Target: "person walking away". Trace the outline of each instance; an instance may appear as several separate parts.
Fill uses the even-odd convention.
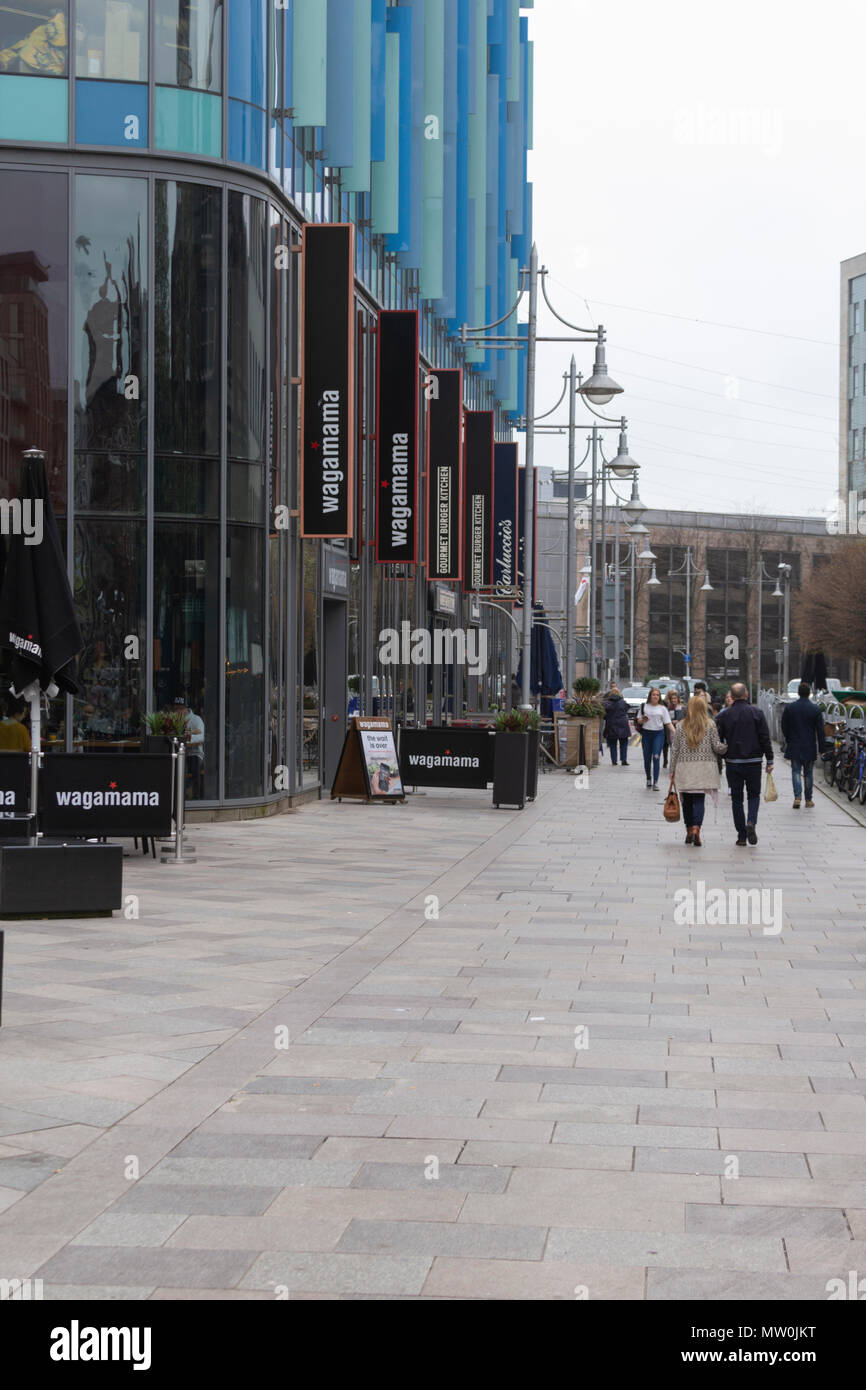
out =
[[[774,752],[765,716],[761,710],[749,703],[747,687],[740,682],[731,686],[732,704],[721,712],[716,722],[720,737],[727,743],[726,764],[731,793],[732,812],[737,834],[736,845],[757,844],[756,823],[760,804],[762,761],[765,757],[768,773],[773,769]],[[743,799],[744,790],[747,798],[747,812],[744,816]]]
[[[794,796],[793,809],[800,809],[804,781],[805,785],[806,808],[814,809],[813,792],[813,773],[815,761],[821,757],[825,744],[825,734],[823,714],[820,708],[809,698],[811,690],[809,683],[801,682],[798,688],[798,699],[784,708],[781,720],[781,730],[785,743],[785,759],[791,762],[792,779]]]
[[[702,847],[701,830],[704,820],[706,795],[710,792],[715,797],[720,784],[718,757],[726,752],[726,747],[711,716],[706,702],[701,695],[694,695],[690,698],[683,720],[674,726],[671,745],[671,782],[675,783],[681,798],[686,831],[685,844]]]
[[[628,767],[628,745],[631,732],[628,706],[617,685],[612,685],[604,698],[605,716],[603,731],[610,751],[611,765],[617,766],[617,748],[619,750],[622,767]]]
[[[663,752],[663,768],[668,768],[669,752],[674,726],[685,716],[685,710],[678,692],[672,688],[668,692],[664,702],[669,712],[671,719],[671,724],[665,728],[665,742]]]
[[[662,703],[660,690],[656,687],[650,689],[647,701],[642,704],[636,722],[641,734],[647,789],[658,790],[658,781],[660,761],[665,739],[665,727],[671,723],[670,714],[666,706]]]

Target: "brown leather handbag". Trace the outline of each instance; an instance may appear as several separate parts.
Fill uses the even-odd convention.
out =
[[[663,814],[665,820],[669,822],[678,822],[681,818],[680,801],[674,785],[674,779],[672,775],[670,783],[669,790],[664,803]]]

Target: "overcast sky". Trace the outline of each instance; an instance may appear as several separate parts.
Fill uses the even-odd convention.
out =
[[[641,464],[640,493],[647,506],[807,515],[824,513],[838,481],[839,262],[866,250],[866,171],[862,158],[866,128],[866,13],[861,0],[827,0],[818,9],[799,0],[729,0],[721,7],[704,0],[605,0],[538,0],[529,20],[535,47],[535,120],[530,172],[535,188],[535,234],[553,305],[578,325],[605,323],[610,374],[627,389],[612,410],[628,414],[630,454]],[[572,351],[567,343],[539,347],[538,413],[554,404]],[[565,437],[541,437],[536,462],[566,466]],[[576,345],[578,369],[590,374],[593,349]],[[545,314],[542,331],[565,331]]]

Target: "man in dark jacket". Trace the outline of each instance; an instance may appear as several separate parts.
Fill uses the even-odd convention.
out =
[[[631,732],[628,706],[617,686],[611,686],[610,690],[603,700],[606,712],[603,731],[609,746],[612,766],[617,766],[617,746],[619,746],[622,766],[628,766],[627,750]]]
[[[805,784],[806,808],[813,809],[813,776],[814,762],[824,753],[825,737],[823,714],[819,707],[809,699],[811,687],[807,682],[801,682],[798,688],[798,699],[784,708],[781,720],[781,729],[785,744],[785,758],[791,761],[794,798],[793,809],[800,809],[804,780]]]
[[[726,763],[728,780],[731,790],[733,816],[738,836],[736,845],[757,844],[756,824],[761,794],[762,759],[766,758],[767,772],[772,771],[774,756],[773,747],[765,717],[759,709],[748,702],[748,691],[741,682],[731,686],[732,705],[720,712],[716,721],[719,735],[727,744]],[[743,803],[744,788],[748,799],[747,818],[744,814]]]

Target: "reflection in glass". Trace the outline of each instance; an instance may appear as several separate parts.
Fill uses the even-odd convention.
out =
[[[157,83],[218,93],[221,89],[223,0],[156,0],[156,36],[155,79]]]
[[[76,514],[83,512],[143,513],[145,505],[145,460],[139,455],[112,453],[75,454],[74,510]]]
[[[204,741],[188,765],[187,794],[195,799],[217,799],[219,786],[219,759],[218,755],[219,701],[218,669],[219,655],[219,526],[156,521],[154,539],[154,710],[169,709],[179,697],[185,700],[191,712],[204,723]]]
[[[155,368],[156,448],[166,453],[219,455],[220,443],[220,313],[221,191],[215,188],[158,180],[156,184],[155,285]]]
[[[100,78],[134,82],[147,80],[147,0],[78,0],[76,11],[76,76],[84,78]]]
[[[228,455],[240,459],[263,460],[265,444],[266,245],[266,202],[245,194],[230,192],[228,224]]]
[[[225,793],[228,798],[251,797],[262,795],[264,727],[264,630],[262,556],[262,530],[231,525],[228,529],[228,545],[226,587],[226,665],[225,669],[226,767]]]
[[[74,240],[75,394],[76,444],[80,447],[135,450],[143,446],[145,425],[146,341],[147,188],[145,180],[81,175],[76,178]]]
[[[3,171],[3,196],[0,200],[0,497],[16,496],[22,451],[34,446],[45,451],[53,504],[59,515],[66,513],[67,291],[67,179],[61,173]]]
[[[0,4],[0,72],[30,75],[63,76],[67,74],[68,0],[26,0],[16,5]]]
[[[154,486],[154,509],[156,514],[180,514],[218,520],[220,513],[220,473],[218,460],[167,457],[156,459]]]
[[[74,595],[84,643],[78,666],[79,695],[73,699],[73,748],[99,751],[112,746],[137,748],[141,741],[143,709],[142,660],[129,660],[129,637],[137,637],[143,657],[146,616],[145,591],[145,556],[140,522],[89,519],[76,522]]]

